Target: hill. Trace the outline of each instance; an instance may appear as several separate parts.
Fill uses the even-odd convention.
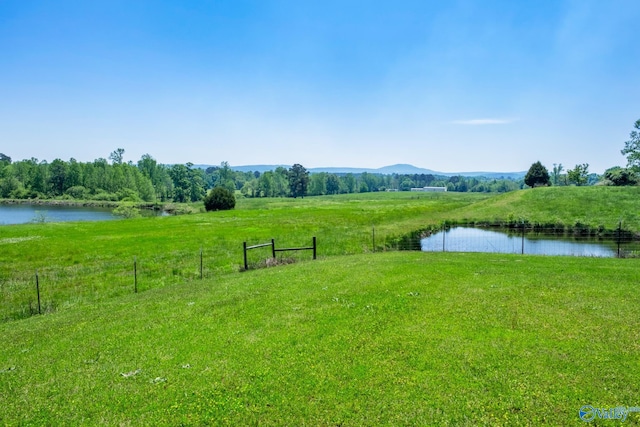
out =
[[[243,273],[234,273],[195,283],[187,282],[48,315],[0,325],[3,344],[0,348],[0,423],[8,425],[342,425],[570,425],[579,422],[578,411],[584,404],[619,406],[636,400],[640,353],[636,334],[640,308],[636,284],[638,260],[540,257],[477,254],[433,254],[400,252],[341,257]],[[629,423],[638,422],[638,414],[630,413]]]
[[[532,223],[547,224],[556,224],[566,227],[571,227],[577,224],[595,229],[602,228],[614,231],[621,222],[624,229],[640,233],[640,218],[637,214],[640,197],[640,187],[623,187],[587,186],[585,187],[545,187],[509,192],[463,207],[452,214],[451,218],[471,218],[489,221],[494,220],[523,219]]]
[[[0,321],[28,317],[38,310],[34,298],[34,271],[40,273],[43,308],[47,313],[132,292],[134,260],[137,260],[138,289],[142,291],[167,286],[187,280],[199,280],[201,273],[205,279],[237,271],[243,262],[242,242],[252,245],[276,240],[280,247],[309,246],[312,236],[317,236],[320,257],[347,255],[405,247],[417,248],[420,231],[439,226],[444,222],[490,222],[525,221],[556,226],[616,230],[621,219],[623,228],[636,233],[640,232],[640,218],[637,214],[640,187],[562,187],[529,189],[498,195],[484,193],[436,193],[388,192],[314,197],[266,199],[239,199],[235,210],[178,216],[86,223],[30,224],[0,227]],[[266,252],[255,251],[250,254],[250,264],[260,264],[267,256]],[[309,253],[287,253],[287,260],[309,260]]]
[[[526,175],[526,171],[520,172],[442,172],[421,168],[408,164],[398,164],[375,168],[334,167],[328,167],[308,168],[309,172],[314,173],[318,173],[322,172],[338,174],[345,174],[350,173],[355,174],[368,173],[388,175],[393,174],[405,174],[409,175],[418,174],[428,174],[440,176],[457,176],[478,177],[482,176],[492,179],[521,179]],[[279,167],[290,168],[292,165],[242,165],[240,166],[230,166],[234,170],[244,172],[259,172],[272,171]],[[206,169],[212,165],[193,165],[196,167]]]

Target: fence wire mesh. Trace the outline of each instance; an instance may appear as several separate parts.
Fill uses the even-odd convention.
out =
[[[473,252],[563,256],[606,257],[631,258],[640,257],[640,240],[638,235],[620,228],[613,230],[596,230],[585,228],[567,229],[563,227],[538,227],[528,224],[519,224],[506,227],[499,224],[484,224],[480,226],[473,224],[457,224],[453,226],[444,226],[417,234],[396,242],[395,248],[402,250],[419,250],[429,252]]]
[[[71,265],[43,266],[38,267],[41,303],[39,308],[37,299],[35,271],[7,271],[0,279],[0,321],[24,318],[35,314],[51,312],[79,304],[90,303],[138,291],[140,292],[169,285],[214,277],[222,273],[244,270],[242,263],[242,242],[224,242],[216,247],[194,248],[160,252],[137,257],[134,271],[134,258],[96,255],[79,261]],[[522,254],[633,258],[640,257],[640,236],[620,227],[616,230],[593,229],[577,227],[569,230],[562,227],[539,227],[529,224],[512,224],[506,227],[502,224],[456,224],[416,231],[400,236],[392,236],[374,228],[368,233],[363,233],[354,247],[341,246],[335,241],[324,243],[325,247],[321,252],[333,255],[392,250],[463,252],[480,252]],[[270,246],[248,252],[248,269],[266,267],[313,259],[310,251],[296,251],[278,252],[274,259]],[[292,242],[282,238],[283,247],[307,246],[309,242]],[[262,237],[246,241],[249,246],[266,242]]]

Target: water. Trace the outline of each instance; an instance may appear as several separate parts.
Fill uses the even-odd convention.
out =
[[[455,227],[444,232],[439,232],[421,240],[421,251],[473,252],[502,253],[552,255],[566,255],[596,257],[617,257],[617,243],[610,241],[606,242],[600,240],[584,238],[579,239],[547,234],[531,233],[525,234],[524,239],[520,233],[514,234],[467,227]]]
[[[63,206],[39,205],[32,205],[20,204],[18,205],[0,205],[0,224],[19,224],[33,222],[40,222],[44,221],[49,222],[82,221],[92,221],[111,220],[119,217],[112,215],[112,210],[108,208],[79,207]]]

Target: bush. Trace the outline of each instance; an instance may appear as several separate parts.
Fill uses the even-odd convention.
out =
[[[66,190],[65,194],[75,199],[84,199],[88,198],[89,192],[84,186],[73,186]]]
[[[134,190],[127,188],[123,188],[116,193],[116,195],[119,201],[128,202],[140,202],[141,200],[137,192]]]
[[[222,187],[215,187],[205,196],[204,201],[205,209],[208,211],[229,210],[234,208],[236,202],[234,194],[229,189]]]
[[[118,201],[118,198],[116,194],[107,192],[103,190],[99,190],[97,193],[92,196],[91,195],[91,200],[100,201]]]
[[[525,184],[530,187],[547,186],[551,184],[549,174],[547,169],[542,165],[540,161],[535,162],[537,163],[532,164],[524,179]]]
[[[130,218],[137,218],[141,217],[140,211],[134,205],[128,204],[122,204],[113,210],[114,215],[129,219]]]

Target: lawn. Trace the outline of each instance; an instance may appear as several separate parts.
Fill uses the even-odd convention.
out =
[[[368,253],[393,249],[399,244],[416,249],[421,230],[448,222],[525,220],[534,223],[550,223],[572,228],[577,223],[595,228],[616,229],[622,220],[623,228],[640,233],[639,187],[563,187],[526,190],[502,194],[390,192],[301,198],[257,199],[239,199],[236,210],[166,217],[79,223],[30,224],[0,227],[0,321],[29,317],[38,311],[36,292],[36,270],[41,287],[41,311],[53,312],[88,303],[94,303],[133,292],[136,279],[139,292],[203,278],[213,278],[240,270],[243,265],[242,243],[246,241],[250,245],[275,241],[278,247],[310,246],[313,236],[317,237],[319,257]],[[269,256],[269,250],[250,251],[249,260],[250,266],[260,266]],[[310,259],[310,252],[280,253],[285,262]]]
[[[638,270],[640,260],[505,255],[403,252],[389,251],[398,238],[444,222],[524,219],[533,223],[577,224],[615,229],[621,220],[628,231],[639,232],[638,189],[593,187],[529,190],[499,195],[475,194],[380,193],[296,199],[240,200],[235,211],[90,223],[32,224],[0,227],[0,408],[0,424],[37,425],[552,425],[582,424],[577,412],[586,404],[600,409],[639,406],[637,374],[640,367]],[[275,239],[278,246],[309,246],[312,235],[318,237],[318,261],[305,251],[285,256],[282,266],[241,271],[243,240],[254,245]],[[44,316],[36,316],[35,270],[39,275]],[[271,251],[254,250],[249,257],[253,267],[260,267]],[[640,425],[640,414],[630,413],[625,423]],[[134,258],[137,266],[138,293],[134,293]],[[200,281],[200,249],[203,254],[203,277]],[[613,422],[595,420],[594,426]]]
[[[636,337],[640,322],[640,297],[637,290],[639,260],[449,253],[389,252],[336,257],[241,273],[231,272],[201,281],[189,281],[114,298],[54,313],[0,324],[4,344],[0,348],[0,424],[41,425],[439,425],[581,425],[578,412],[583,405],[605,408],[639,405],[640,346]],[[625,424],[640,425],[640,414],[631,413]],[[592,425],[608,425],[615,421],[597,420]]]
[[[141,291],[200,278],[200,253],[202,249],[203,277],[210,278],[239,270],[243,265],[243,241],[250,245],[275,240],[278,247],[308,247],[316,235],[320,257],[373,252],[374,238],[378,250],[382,250],[386,241],[432,221],[440,221],[453,210],[490,196],[479,194],[442,194],[370,193],[362,195],[351,195],[297,199],[240,199],[236,210],[156,218],[147,218],[99,222],[30,224],[0,227],[0,321],[27,317],[37,311],[35,276],[37,269],[41,288],[41,307],[46,311],[56,311],[87,302],[95,302],[134,291],[134,258],[138,277],[138,287]],[[249,262],[255,265],[263,262],[270,255],[267,250],[251,252]],[[282,253],[287,258],[310,259],[311,253]]]

